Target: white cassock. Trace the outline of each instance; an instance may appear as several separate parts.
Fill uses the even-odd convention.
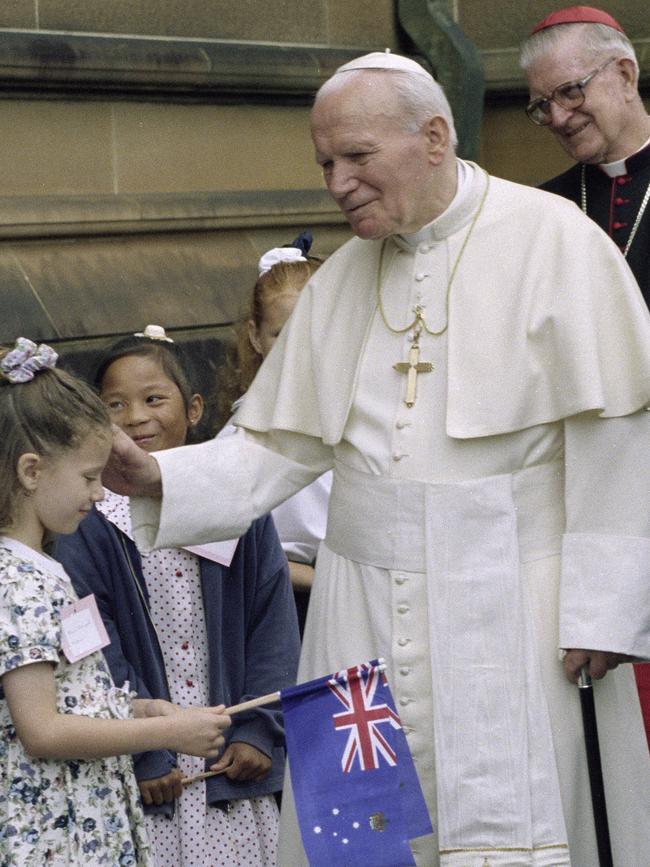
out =
[[[650,659],[650,356],[650,317],[625,262],[605,234],[568,201],[494,178],[457,270],[446,304],[448,280],[488,181],[481,169],[459,161],[459,191],[447,211],[415,236],[388,239],[380,281],[385,317],[377,311],[377,283],[381,242],[352,240],[326,262],[306,289],[235,420],[245,428],[237,437],[157,454],[163,473],[163,504],[143,500],[134,506],[134,525],[142,547],[196,543],[240,534],[251,520],[334,466],[327,537],[318,558],[299,675],[303,681],[382,655],[437,833],[412,843],[418,865],[453,867],[594,867],[598,864],[577,688],[566,681],[558,655],[559,647],[604,649]],[[650,766],[631,666],[622,666],[595,685],[614,858],[621,867],[650,865]],[[420,304],[430,331],[420,338],[420,355],[434,370],[418,374],[416,404],[405,406],[406,377],[392,366],[408,357],[411,332],[395,333],[410,321]],[[290,791],[284,793],[280,867],[306,864],[293,819]]]

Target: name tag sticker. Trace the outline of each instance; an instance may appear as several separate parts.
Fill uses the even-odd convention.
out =
[[[235,551],[238,545],[239,539],[235,539],[195,546],[187,546],[184,548],[192,553],[203,557],[224,566],[229,567],[233,559]]]
[[[110,644],[110,640],[100,616],[94,594],[90,594],[82,599],[61,609],[60,616],[62,635],[62,649],[69,662],[73,663]]]

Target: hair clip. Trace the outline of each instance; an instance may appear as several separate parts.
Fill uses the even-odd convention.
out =
[[[150,324],[145,327],[143,332],[136,333],[132,336],[147,338],[153,340],[159,340],[174,343],[172,338],[167,337],[165,330],[161,325]]]

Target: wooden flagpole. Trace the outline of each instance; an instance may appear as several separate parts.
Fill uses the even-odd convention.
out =
[[[279,701],[280,697],[280,692],[279,691],[264,695],[230,707],[225,709],[223,713],[229,715],[241,712],[257,707],[273,703]],[[186,785],[224,773],[226,769],[218,771],[206,771],[194,776],[182,779],[182,784]]]
[[[264,695],[230,707],[225,709],[222,713],[230,715],[257,707],[262,706],[276,702],[280,700],[280,692],[279,691]],[[182,785],[188,785],[194,782],[215,776],[224,772],[225,769],[221,771],[207,771],[191,777],[183,778]],[[378,658],[377,671],[385,671],[386,667],[385,658]]]

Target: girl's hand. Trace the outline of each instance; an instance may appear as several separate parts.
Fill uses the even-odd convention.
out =
[[[231,718],[223,713],[224,704],[217,707],[205,708],[186,708],[167,716],[170,734],[168,747],[176,752],[209,758],[217,756],[224,743],[223,731],[231,725]]]
[[[182,773],[179,768],[175,768],[171,771],[162,777],[139,781],[138,784],[142,800],[145,805],[160,805],[164,803],[168,803],[181,796],[183,791],[182,778]]]
[[[231,780],[244,781],[252,780],[257,781],[263,780],[269,773],[272,763],[269,757],[248,743],[240,742],[231,742],[218,762],[211,766],[209,770],[218,771],[225,771],[225,775]]]

